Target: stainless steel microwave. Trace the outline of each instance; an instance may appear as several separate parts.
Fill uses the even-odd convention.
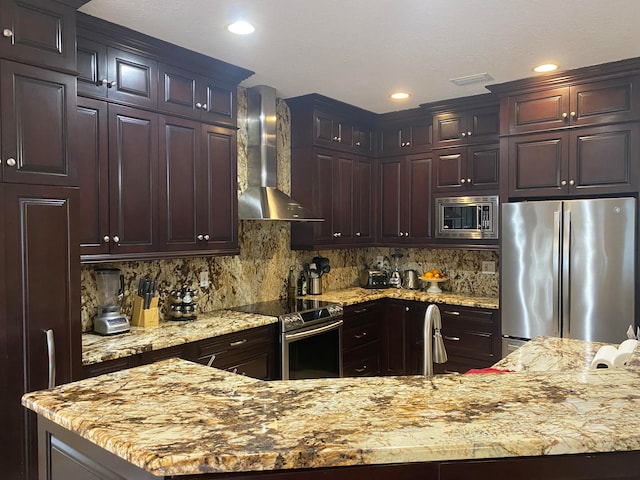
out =
[[[436,198],[436,229],[435,234],[436,238],[471,239],[498,239],[498,218],[499,204],[498,195],[491,196],[445,197]]]

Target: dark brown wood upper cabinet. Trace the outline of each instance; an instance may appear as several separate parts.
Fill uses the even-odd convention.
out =
[[[509,141],[509,195],[515,197],[565,196],[569,195],[588,194],[592,195],[634,193],[638,188],[639,168],[638,164],[640,128],[637,123],[623,124],[583,128],[566,131],[558,131],[511,137]]]
[[[103,98],[129,105],[138,106],[154,110],[158,108],[158,64],[155,60],[112,47],[79,35],[77,42],[78,46],[78,94]]]
[[[508,128],[505,133],[516,134],[547,130],[571,126],[582,126],[632,121],[640,118],[640,77],[634,76],[594,82],[582,83],[564,87],[554,88],[508,97]]]
[[[435,181],[434,190],[438,192],[449,192],[453,194],[464,193],[468,191],[487,191],[484,193],[498,193],[499,183],[499,143],[484,145],[477,145],[469,147],[456,147],[444,149],[434,150],[433,154],[435,165]]]
[[[236,125],[236,115],[235,86],[176,67],[160,63],[159,68],[159,87],[160,91],[158,109],[172,114],[185,116],[210,123],[217,123],[232,126]]]
[[[482,143],[491,142],[497,140],[499,133],[499,106],[491,106],[466,110],[442,113],[434,115],[434,145],[438,147],[453,146],[476,143]]]
[[[0,81],[2,108],[2,128],[1,133],[2,151],[1,178],[3,182],[16,183],[75,186],[78,181],[72,141],[75,124],[75,107],[76,95],[75,80],[74,76],[3,60],[0,64]]]
[[[0,41],[0,57],[71,73],[75,72],[76,65],[75,44],[76,31],[75,8],[47,0],[3,0],[0,4],[0,27],[3,31],[3,35]]]
[[[386,158],[380,161],[380,206],[379,239],[386,244],[393,245],[407,245],[428,243],[433,237],[432,223],[433,209],[432,197],[433,187],[433,161],[431,153]]]
[[[430,149],[433,143],[433,128],[432,117],[426,114],[424,118],[408,120],[406,123],[395,123],[384,125],[380,128],[379,153],[382,155],[393,155],[426,151]]]

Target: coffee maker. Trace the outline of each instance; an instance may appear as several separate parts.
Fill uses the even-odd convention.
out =
[[[102,268],[94,270],[97,284],[98,306],[98,314],[94,319],[94,331],[99,334],[104,335],[109,335],[127,332],[130,328],[129,320],[120,311],[121,302],[124,292],[124,277],[120,274],[120,270],[116,268]]]

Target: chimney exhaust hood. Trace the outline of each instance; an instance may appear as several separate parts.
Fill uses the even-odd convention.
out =
[[[316,221],[325,221],[318,217],[311,211],[302,206],[286,194],[277,189],[276,123],[276,90],[271,87],[262,85],[247,88],[248,128],[247,188],[238,199],[238,218],[246,220]]]

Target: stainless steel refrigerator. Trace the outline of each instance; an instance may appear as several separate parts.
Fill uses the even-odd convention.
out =
[[[523,340],[528,340],[540,335],[619,343],[626,339],[626,329],[635,322],[636,204],[635,198],[611,198],[606,199],[504,203],[502,210],[501,308],[503,343],[503,356],[507,354]]]

